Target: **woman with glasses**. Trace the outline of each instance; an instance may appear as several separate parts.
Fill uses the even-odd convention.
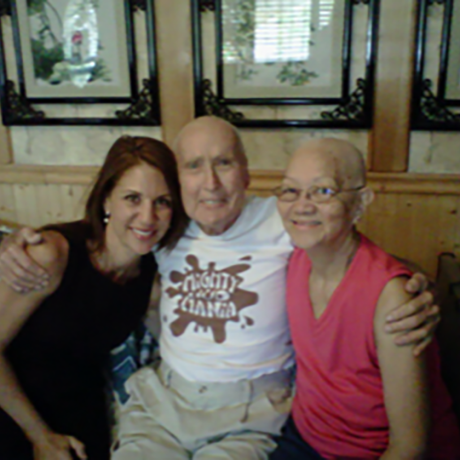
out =
[[[399,348],[385,332],[385,320],[394,307],[408,300],[404,287],[410,271],[357,231],[356,224],[373,198],[373,192],[365,186],[365,169],[361,154],[350,143],[332,139],[324,139],[306,144],[293,155],[281,186],[276,190],[279,211],[284,225],[296,247],[289,263],[287,282],[287,307],[297,365],[296,390],[291,417],[287,423],[277,449],[270,458],[274,460],[343,459],[460,459],[460,434],[452,408],[452,403],[440,376],[439,361],[435,342],[417,357],[412,345]]]

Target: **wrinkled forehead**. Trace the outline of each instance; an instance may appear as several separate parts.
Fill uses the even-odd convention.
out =
[[[231,132],[213,132],[207,129],[201,129],[194,132],[188,133],[181,138],[177,144],[176,153],[179,163],[199,158],[210,159],[217,158],[223,156],[235,158],[241,163],[244,156],[244,154],[241,150],[237,137]]]
[[[296,152],[291,158],[289,162],[284,175],[284,179],[304,184],[315,183],[319,181],[326,181],[329,183],[335,183],[340,185],[345,179],[342,166],[340,160],[336,157],[326,152],[315,149]]]

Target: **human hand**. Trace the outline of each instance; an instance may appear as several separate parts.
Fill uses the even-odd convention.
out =
[[[17,292],[26,293],[32,290],[38,290],[47,285],[49,277],[45,270],[33,261],[28,255],[25,250],[26,246],[40,244],[43,240],[41,234],[28,227],[24,227],[18,231],[6,237],[2,242],[0,246],[0,278],[7,284]]]
[[[48,432],[45,437],[42,438],[41,441],[33,443],[33,450],[34,460],[72,460],[72,456],[71,451],[74,451],[78,458],[82,460],[86,460],[87,458],[84,445],[74,437],[60,434],[52,432]]]
[[[414,355],[419,355],[431,342],[435,333],[436,327],[440,320],[440,310],[438,306],[433,304],[434,299],[432,293],[427,290],[429,284],[426,276],[420,273],[415,273],[410,280],[407,281],[405,288],[408,293],[414,294],[418,292],[419,294],[406,303],[398,307],[387,316],[387,323],[384,330],[389,333],[403,333],[395,336],[395,344],[402,345],[415,344]]]

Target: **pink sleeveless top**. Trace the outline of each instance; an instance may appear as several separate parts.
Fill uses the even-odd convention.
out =
[[[294,421],[302,437],[326,459],[371,459],[380,457],[387,447],[389,439],[389,427],[385,409],[382,384],[373,331],[374,312],[381,292],[390,279],[400,275],[410,275],[409,270],[361,234],[361,244],[344,278],[333,294],[327,307],[319,319],[315,318],[310,301],[308,281],[311,265],[305,251],[296,248],[290,260],[287,282],[287,305],[292,337],[297,359],[297,389],[292,410]],[[440,376],[439,361],[435,342],[427,351],[431,389],[432,427],[429,459],[460,459],[460,434],[454,415],[450,398]]]

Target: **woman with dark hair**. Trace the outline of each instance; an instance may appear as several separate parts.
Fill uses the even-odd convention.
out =
[[[76,222],[47,226],[42,231],[43,244],[28,247],[28,252],[50,275],[50,282],[43,290],[20,294],[0,281],[0,459],[5,460],[65,460],[77,457],[98,460],[109,459],[110,433],[105,394],[105,370],[110,350],[122,343],[140,322],[148,307],[156,265],[151,249],[155,244],[159,248],[173,248],[188,223],[181,202],[175,159],[172,152],[164,143],[150,138],[123,136],[114,143],[107,156],[86,204],[85,219]]]

